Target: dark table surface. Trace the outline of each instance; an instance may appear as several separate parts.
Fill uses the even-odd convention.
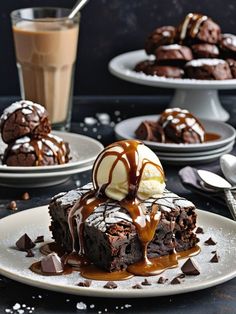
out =
[[[72,313],[76,312],[87,313],[203,313],[235,313],[236,305],[236,278],[225,283],[208,289],[180,295],[142,299],[110,299],[76,296],[48,291],[28,286],[0,276],[0,313],[24,313],[12,310],[16,302],[20,304],[25,313],[29,313],[30,309],[26,309],[27,307],[34,308],[32,313]],[[73,115],[72,131],[86,134],[100,139],[105,145],[114,140],[113,128],[115,123],[127,117],[131,116],[135,112],[138,116],[142,103],[149,103],[149,110],[145,110],[145,114],[156,113],[157,103],[159,103],[157,112],[164,107],[169,98],[148,99],[133,99],[114,98],[104,100],[100,99],[94,106],[95,100],[87,97],[80,99],[75,99],[76,104]],[[47,204],[52,196],[62,191],[66,191],[89,182],[92,174],[88,171],[74,176],[63,184],[48,188],[33,189],[15,188],[0,187],[0,218],[34,207]],[[183,187],[178,176],[179,167],[164,165],[167,181],[167,187],[174,192],[189,199],[195,203],[197,207],[230,218],[229,212],[226,206],[218,203],[208,198],[195,194]],[[86,116],[90,115],[97,117],[97,112],[108,112],[113,123],[99,128],[99,134],[83,121]],[[225,103],[230,104],[227,108],[231,113],[231,124],[235,125],[234,117],[233,113],[235,109],[232,105],[236,99],[227,96]],[[199,165],[198,168],[207,169],[214,171],[219,171],[219,165],[217,161],[212,163]],[[7,208],[11,200],[16,200],[18,211],[13,211]],[[79,311],[76,307],[77,302],[84,302],[87,306],[87,311]],[[3,97],[0,101],[0,108],[9,104],[11,99]],[[22,194],[27,191],[31,198],[26,201],[21,199]],[[88,110],[88,103],[90,103],[93,110]],[[90,308],[91,303],[96,307]],[[132,306],[127,308],[127,304]],[[236,148],[233,152],[236,154]],[[22,307],[23,303],[26,307]]]

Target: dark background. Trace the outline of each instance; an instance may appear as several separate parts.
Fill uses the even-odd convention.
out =
[[[107,69],[107,65],[110,59],[118,54],[128,51],[142,48],[146,35],[150,32],[157,26],[179,23],[185,14],[191,11],[200,12],[209,15],[217,22],[221,25],[223,32],[236,32],[236,0],[177,0],[91,0],[83,10],[81,24],[78,56],[74,95],[144,95],[169,93],[169,91],[150,87],[144,87],[130,83],[124,82],[110,75]],[[7,95],[19,95],[18,79],[17,75],[9,14],[13,10],[19,8],[37,6],[51,6],[72,7],[76,1],[70,0],[5,0],[0,2],[0,40],[1,44],[0,53],[0,83],[0,96]]]

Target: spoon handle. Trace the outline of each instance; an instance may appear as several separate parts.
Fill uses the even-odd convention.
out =
[[[234,220],[236,220],[236,201],[230,189],[224,189],[224,191],[228,207]]]

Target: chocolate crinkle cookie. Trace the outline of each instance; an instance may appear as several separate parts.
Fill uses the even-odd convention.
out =
[[[14,103],[10,106],[6,108],[2,115],[0,119],[0,125],[2,138],[5,143],[9,143],[13,142],[19,138],[29,135],[38,137],[50,133],[51,129],[50,123],[48,119],[48,114],[44,107],[38,104],[28,101],[23,100]]]
[[[191,46],[193,53],[194,57],[197,58],[218,58],[219,56],[219,50],[217,46],[212,44],[202,43],[198,44],[196,44]]]
[[[155,54],[156,49],[160,46],[165,45],[173,44],[175,42],[176,28],[172,26],[161,26],[163,27],[156,28],[148,37],[145,44],[145,50],[147,54]]]
[[[177,29],[177,36],[180,42],[187,44],[192,44],[196,43],[203,42],[211,44],[215,44],[218,43],[221,35],[221,30],[219,25],[215,23],[212,19],[205,15],[200,14],[196,13],[188,13],[182,22]]]
[[[228,59],[226,60],[230,68],[231,72],[233,78],[236,78],[236,60],[232,59]]]
[[[41,138],[32,138],[25,136],[8,145],[4,153],[3,158],[3,164],[6,164],[8,166],[43,166],[48,165],[63,164],[69,162],[69,154],[70,152],[68,144],[58,137],[51,134],[48,134]]]
[[[188,61],[192,60],[193,58],[192,52],[190,48],[186,46],[182,46],[177,44],[172,44],[174,45],[169,45],[161,46],[157,49],[155,55],[156,55],[156,59],[159,64],[170,65],[174,65],[179,66],[177,65],[182,65]]]
[[[198,59],[190,61],[186,64],[185,69],[186,73],[188,77],[193,79],[208,80],[223,80],[232,79],[232,76],[230,68],[228,64],[225,60],[217,59]]]
[[[232,34],[222,34],[220,41],[220,45],[222,56],[226,58],[231,58],[236,59],[236,36]]]

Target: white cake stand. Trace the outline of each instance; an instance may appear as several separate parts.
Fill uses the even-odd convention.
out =
[[[175,93],[169,107],[178,107],[186,109],[201,118],[224,121],[228,120],[229,116],[228,112],[222,107],[217,90],[236,89],[236,79],[219,81],[186,79],[172,79],[147,75],[143,73],[138,73],[133,70],[136,64],[141,61],[146,60],[151,58],[147,56],[144,50],[138,50],[119,55],[110,61],[109,65],[109,69],[112,74],[124,80],[143,85],[166,88],[175,88]]]

